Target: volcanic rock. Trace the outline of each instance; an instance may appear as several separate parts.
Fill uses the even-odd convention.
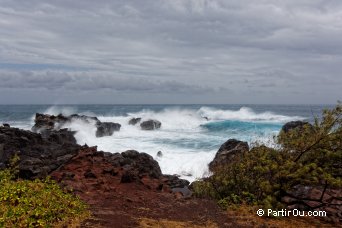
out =
[[[172,189],[177,188],[181,188],[188,187],[190,183],[189,181],[182,179],[175,175],[163,175],[163,177],[162,179],[164,184],[168,185]]]
[[[161,122],[157,120],[149,120],[142,122],[140,125],[142,130],[152,130],[159,129],[161,126]]]
[[[304,126],[310,126],[308,127],[313,128],[313,126],[309,123],[305,121],[293,121],[289,122],[284,125],[283,126],[281,130],[282,131],[285,133],[287,133],[291,130],[296,129],[303,129]]]
[[[164,154],[160,151],[157,152],[157,157],[162,157],[163,155]]]
[[[119,131],[121,127],[121,125],[117,123],[107,122],[97,122],[96,127],[97,127],[96,136],[97,137],[109,136],[113,135],[114,131]]]
[[[227,164],[228,164],[233,161],[236,156],[240,154],[242,154],[249,151],[249,147],[247,142],[240,141],[235,139],[230,139],[223,144],[222,144],[215,156],[214,160],[213,161],[209,163],[209,169],[212,171],[217,167]]]
[[[134,150],[129,150],[122,153],[121,154],[124,159],[121,163],[121,165],[126,166],[126,170],[135,171],[141,176],[146,175],[147,175],[153,178],[159,178],[163,175],[160,168],[158,162],[153,159],[153,157],[145,153],[140,153]]]
[[[129,125],[135,125],[141,121],[141,118],[133,118],[129,120]]]
[[[46,176],[51,172],[67,162],[69,160],[75,155],[76,155],[81,146],[77,145],[72,133],[65,130],[57,131],[52,131],[48,134],[44,136],[40,134],[15,128],[0,128],[0,163],[7,165],[12,157],[16,154],[19,156],[19,176],[27,179],[42,178]]]
[[[44,134],[49,134],[48,130],[49,131],[55,130],[59,130],[63,125],[72,121],[77,120],[83,121],[87,123],[94,123],[97,129],[96,133],[96,137],[111,136],[114,131],[120,131],[121,125],[117,123],[106,122],[102,122],[96,117],[90,117],[90,116],[74,114],[69,116],[65,116],[61,114],[57,115],[57,116],[45,114],[36,113],[35,124],[32,128],[32,132],[38,132]]]

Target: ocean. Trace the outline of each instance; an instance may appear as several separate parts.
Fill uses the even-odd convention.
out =
[[[191,181],[208,175],[207,165],[214,157],[221,144],[231,138],[247,141],[250,145],[257,142],[271,146],[275,145],[273,139],[278,133],[284,123],[295,120],[303,120],[312,121],[314,116],[319,116],[323,108],[332,108],[334,105],[0,105],[0,123],[8,123],[12,126],[28,130],[33,126],[35,113],[58,114],[70,115],[75,113],[98,117],[102,121],[116,122],[122,125],[121,130],[110,136],[99,138],[95,137],[96,130],[95,125],[79,121],[75,121],[65,126],[78,132],[75,135],[78,144],[92,146],[98,146],[98,150],[110,152],[121,152],[131,149],[147,153],[154,157],[159,163],[163,173],[168,174],[176,174]],[[133,117],[140,117],[144,120],[151,119],[158,119],[162,124],[161,129],[153,131],[142,131],[138,125],[134,126],[128,125],[128,121]],[[162,157],[157,156],[158,151],[162,151]]]

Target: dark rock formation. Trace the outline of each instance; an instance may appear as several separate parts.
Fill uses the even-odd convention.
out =
[[[160,151],[157,152],[157,157],[162,157],[163,155],[164,154]]]
[[[10,125],[6,123],[3,123],[3,127],[10,127]]]
[[[134,172],[139,174],[140,176],[145,175],[147,175],[153,178],[160,178],[162,175],[158,162],[153,159],[153,157],[145,153],[140,153],[134,150],[129,150],[122,153],[121,154],[124,159],[122,160],[121,164],[123,167],[124,165],[126,170],[130,170]]]
[[[121,125],[117,123],[107,122],[97,122],[96,127],[97,127],[96,136],[97,137],[109,136],[113,135],[114,131],[119,131],[121,127]]]
[[[19,165],[20,177],[27,179],[43,178],[52,173],[52,171],[58,180],[69,180],[73,181],[78,174],[84,178],[89,180],[94,179],[99,180],[102,176],[107,175],[119,178],[121,183],[129,183],[144,180],[147,185],[152,184],[147,179],[154,179],[157,181],[152,181],[154,188],[161,190],[164,185],[170,189],[175,188],[183,188],[189,185],[188,181],[180,179],[176,176],[172,175],[163,175],[160,169],[158,162],[153,159],[153,157],[145,153],[140,153],[134,150],[129,150],[122,153],[113,153],[97,151],[95,147],[90,148],[86,146],[77,145],[73,133],[66,129],[45,131],[41,134],[14,128],[0,127],[0,167],[4,168],[16,153],[20,157]],[[73,167],[70,169],[63,168],[69,166]],[[74,169],[77,169],[77,173]]]
[[[65,130],[55,131],[51,131],[44,135],[14,128],[1,127],[0,130],[0,163],[3,167],[8,164],[10,159],[16,154],[20,157],[19,166],[19,173],[20,177],[28,179],[39,178],[44,177],[52,171],[64,164],[75,155],[76,155],[81,146],[77,145],[72,133]]]
[[[293,121],[289,122],[284,125],[283,126],[281,130],[285,133],[287,133],[291,130],[296,129],[301,129],[305,126],[308,126],[312,128],[313,127],[310,123],[303,121]]]
[[[247,142],[240,141],[235,139],[230,139],[223,144],[222,144],[215,156],[214,160],[213,161],[209,163],[209,168],[212,172],[216,167],[218,167],[222,165],[227,164],[233,161],[237,154],[238,155],[249,151],[249,147]]]
[[[69,119],[76,120],[81,120],[89,123],[89,122],[93,121],[98,122],[100,122],[98,118],[96,117],[92,117],[84,115],[74,114],[73,114],[69,116]]]
[[[177,188],[181,188],[188,187],[190,183],[189,181],[182,179],[181,179],[176,175],[163,175],[163,177],[162,179],[165,184],[169,186],[170,186],[171,189]]]
[[[149,120],[142,122],[140,125],[142,130],[152,130],[159,129],[161,126],[161,122],[157,120]]]
[[[57,115],[57,116],[45,114],[36,113],[35,121],[35,125],[32,127],[32,131],[35,132],[39,132],[43,134],[48,131],[55,130],[59,130],[64,124],[69,123],[74,120],[79,120],[83,121],[87,123],[94,123],[97,128],[96,135],[97,137],[110,136],[112,135],[114,131],[119,131],[121,127],[121,125],[117,123],[106,122],[102,122],[96,117],[91,117],[83,115],[74,114],[69,116],[65,116],[61,114]]]
[[[129,125],[135,125],[141,121],[141,118],[133,118],[129,120]]]
[[[36,113],[35,120],[35,124],[32,128],[31,130],[34,132],[49,130],[57,129],[62,125],[66,123],[69,119],[61,114],[56,116],[52,115]]]
[[[74,135],[77,132],[73,131],[70,131],[66,128],[62,128],[64,129],[57,130],[53,130],[45,131],[41,132],[41,136],[45,139],[47,139],[54,142],[62,145],[63,144],[75,144],[77,143],[75,138]]]

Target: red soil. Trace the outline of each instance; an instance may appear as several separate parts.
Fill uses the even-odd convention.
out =
[[[190,222],[195,225],[201,225],[205,226],[210,221],[220,227],[231,225],[225,212],[219,208],[215,202],[211,200],[197,199],[192,197],[188,198],[183,197],[180,193],[174,194],[170,192],[170,187],[163,182],[163,178],[156,179],[152,178],[147,175],[140,177],[129,183],[120,183],[125,170],[121,167],[114,167],[94,148],[87,148],[80,151],[80,153],[60,169],[53,172],[51,176],[68,188],[72,188],[74,192],[90,206],[90,211],[93,213],[91,218],[83,222],[82,227],[138,227],[140,218],[149,218],[157,220],[166,219],[166,220]]]

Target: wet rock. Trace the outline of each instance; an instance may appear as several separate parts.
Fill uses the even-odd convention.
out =
[[[68,120],[68,118],[63,116],[62,114],[56,116],[52,115],[36,113],[35,120],[35,124],[32,128],[31,130],[34,132],[39,132],[49,130],[58,129],[60,125],[61,125],[65,124]]]
[[[141,118],[133,118],[129,120],[129,125],[135,125],[141,121]]]
[[[107,122],[98,122],[96,125],[97,129],[96,133],[96,137],[100,137],[109,136],[113,135],[114,131],[119,131],[121,127],[121,125],[117,123]]]
[[[304,126],[308,126],[312,128],[314,127],[309,123],[304,121],[292,121],[290,122],[289,122],[284,125],[283,126],[281,130],[282,131],[285,133],[287,133],[291,130],[296,129],[303,129]]]
[[[3,123],[3,127],[8,127],[9,129],[10,125],[6,123],[5,123]]]
[[[66,124],[71,122],[75,120],[82,121],[89,124],[95,123],[97,129],[96,133],[96,137],[110,136],[116,131],[120,131],[121,125],[117,123],[106,122],[102,122],[96,117],[90,117],[90,116],[74,114],[69,116],[65,116],[61,114],[57,115],[57,116],[45,114],[36,113],[35,121],[35,125],[32,127],[32,131],[41,133],[42,135],[51,134],[48,132],[55,130],[59,130]]]
[[[157,153],[157,157],[162,157],[163,155],[161,151],[158,151]]]
[[[140,125],[141,129],[144,130],[152,130],[159,129],[161,126],[161,122],[157,120],[149,120],[142,122]]]
[[[247,142],[240,141],[235,139],[230,139],[223,144],[222,144],[215,156],[214,160],[213,161],[209,163],[209,169],[212,171],[216,168],[223,165],[228,164],[233,161],[236,156],[240,154],[242,154],[249,151],[249,147]]]

